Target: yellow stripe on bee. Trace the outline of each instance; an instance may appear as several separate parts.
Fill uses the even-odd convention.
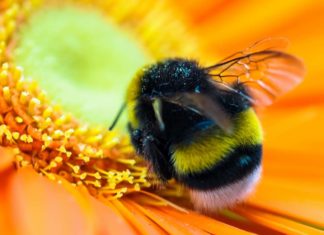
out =
[[[146,65],[136,73],[136,74],[130,83],[127,90],[126,97],[126,102],[128,114],[128,120],[131,124],[133,128],[138,128],[139,126],[139,121],[136,116],[135,109],[136,105],[138,101],[138,97],[140,93],[141,85],[141,80],[142,78],[144,73],[146,72],[150,65]]]
[[[192,143],[184,145],[178,145],[173,147],[174,153],[173,151],[172,159],[174,166],[177,172],[184,174],[201,172],[214,166],[237,146],[262,144],[262,131],[260,123],[253,109],[249,107],[249,109],[238,114],[234,119],[234,132],[228,136],[217,127],[202,132],[196,137]]]

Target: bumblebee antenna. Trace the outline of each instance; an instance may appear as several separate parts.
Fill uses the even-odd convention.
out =
[[[118,112],[113,122],[109,128],[107,129],[110,131],[112,130],[117,123],[120,117],[126,106],[126,103],[123,103]]]

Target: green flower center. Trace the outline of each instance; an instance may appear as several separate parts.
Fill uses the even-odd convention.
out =
[[[20,31],[18,45],[14,52],[14,56],[16,63],[24,68],[26,74],[39,82],[41,86],[48,94],[51,100],[61,105],[66,111],[70,111],[77,117],[85,121],[102,125],[109,125],[123,102],[125,91],[128,83],[137,70],[148,61],[148,57],[136,42],[131,37],[111,23],[103,14],[94,10],[71,7],[55,8],[44,9],[33,15]]]

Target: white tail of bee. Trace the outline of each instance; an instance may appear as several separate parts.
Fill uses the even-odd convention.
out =
[[[193,204],[196,210],[206,213],[212,213],[217,212],[221,209],[231,207],[241,202],[253,191],[261,176],[262,168],[260,165],[252,173],[245,177],[231,184],[216,189],[210,190],[190,190],[190,196]]]

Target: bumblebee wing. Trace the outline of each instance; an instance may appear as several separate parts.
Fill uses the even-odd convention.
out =
[[[303,64],[299,59],[289,54],[279,50],[283,48],[287,45],[287,41],[281,38],[271,38],[256,43],[250,47],[242,51],[236,53],[216,64],[206,68],[205,69],[212,78],[212,82],[218,87],[222,89],[227,89],[238,93],[251,101],[255,106],[263,106],[271,104],[275,99],[277,97],[285,93],[302,81],[305,71]],[[232,88],[239,84],[243,84],[248,91],[248,95],[242,93]]]
[[[189,109],[211,119],[223,130],[227,133],[231,133],[233,126],[231,119],[228,114],[217,101],[213,100],[210,96],[200,93],[178,93],[177,95],[163,99],[169,102],[176,104],[184,108]]]

